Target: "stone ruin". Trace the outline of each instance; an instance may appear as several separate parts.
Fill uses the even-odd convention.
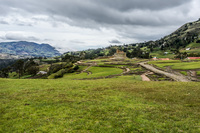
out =
[[[123,60],[127,58],[126,55],[126,53],[117,49],[115,55],[114,53],[113,58],[110,59],[114,60]]]

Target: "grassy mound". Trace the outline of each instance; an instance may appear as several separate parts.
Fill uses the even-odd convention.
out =
[[[159,82],[145,82],[135,81],[129,76],[123,76],[118,78],[95,80],[90,81],[86,80],[82,81],[61,79],[52,80],[38,79],[27,80],[0,79],[0,132],[200,132],[199,124],[200,114],[200,83]]]

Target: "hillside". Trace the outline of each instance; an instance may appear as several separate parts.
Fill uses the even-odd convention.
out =
[[[200,56],[200,20],[188,23],[187,23],[182,26],[171,34],[164,37],[155,41],[151,41],[139,43],[135,43],[120,45],[109,46],[105,48],[92,49],[84,50],[85,51],[70,52],[64,53],[67,54],[74,55],[78,55],[86,59],[93,59],[98,57],[107,56],[111,56],[115,53],[117,48],[118,49],[126,53],[127,57],[132,58],[136,57],[141,58],[151,58],[157,56],[155,57],[164,58],[173,58],[176,56],[177,52],[182,52],[182,53],[186,52],[189,56]]]
[[[200,96],[199,83],[195,82],[190,83],[174,82],[147,82],[137,81],[132,77],[121,77],[121,78],[90,80],[72,80],[60,79],[56,80],[36,79],[19,79],[0,79],[0,96],[1,113],[0,118],[0,132],[84,132],[175,132],[199,132],[200,106]]]
[[[185,24],[178,29],[174,32],[167,36],[166,36],[163,38],[157,41],[157,43],[161,44],[161,46],[166,47],[180,48],[181,48],[185,47],[191,43],[198,43],[200,48],[200,18],[198,21],[190,22]]]
[[[27,56],[32,56],[36,57],[43,56],[48,57],[59,56],[60,54],[56,49],[48,44],[39,44],[32,42],[21,41],[17,42],[4,42],[0,43],[0,54],[7,54]]]

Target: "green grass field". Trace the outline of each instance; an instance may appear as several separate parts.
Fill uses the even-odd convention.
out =
[[[40,71],[47,71],[50,66],[50,64],[42,64],[44,65],[40,65],[39,68]]]
[[[0,79],[0,132],[4,133],[8,132],[12,133],[17,132],[70,132],[175,132],[200,132],[200,83],[192,82],[187,83],[173,82],[145,82],[135,81],[133,77],[129,76],[118,77],[118,78],[94,80],[74,80],[58,79],[54,80],[42,79]]]
[[[169,51],[162,51],[158,50],[160,51],[154,51],[149,54],[153,57],[162,58],[174,58],[175,55],[173,54]],[[170,52],[168,54],[164,54],[164,52]]]
[[[155,65],[161,68],[163,68],[167,66],[171,66],[172,69],[188,70],[195,69],[200,69],[200,61],[194,62],[182,62],[179,60],[171,60],[167,61],[151,61],[147,63]]]
[[[194,53],[200,53],[200,43],[197,43],[193,42],[188,45],[187,46],[187,47],[183,49],[180,50],[180,52]],[[192,50],[186,50],[186,48],[192,48],[190,49]]]
[[[63,78],[66,79],[78,79],[93,78],[98,78],[103,77],[101,78],[111,75],[121,74],[123,71],[123,70],[118,68],[102,67],[92,67],[87,70],[92,73],[89,74],[85,72],[80,74],[75,73],[71,73],[65,74]]]

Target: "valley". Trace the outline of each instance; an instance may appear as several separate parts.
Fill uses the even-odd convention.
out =
[[[159,40],[139,43],[109,46],[109,47],[79,51],[67,52],[61,55],[54,48],[47,45],[24,42],[18,46],[15,41],[9,45],[2,43],[3,47],[0,51],[4,51],[8,52],[1,61],[0,84],[0,132],[85,132],[200,132],[200,125],[199,121],[200,117],[200,58],[199,28],[200,20],[195,22],[186,24],[171,34]],[[36,53],[30,52],[33,46],[38,46]],[[20,54],[15,50],[20,50]],[[19,61],[15,57],[20,57]],[[27,43],[27,46],[23,43]]]

